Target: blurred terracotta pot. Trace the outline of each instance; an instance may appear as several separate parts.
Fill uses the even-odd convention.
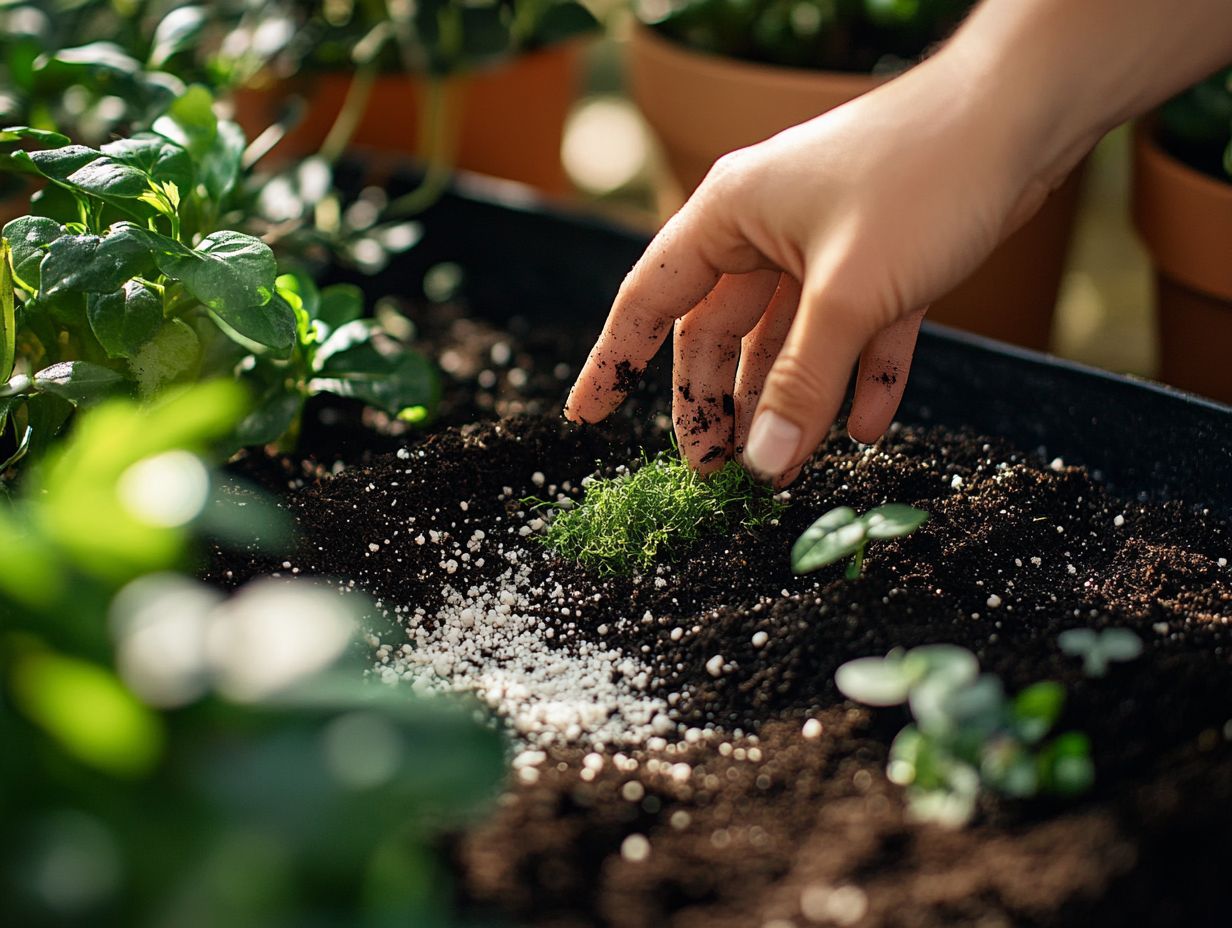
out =
[[[1150,120],[1135,126],[1132,212],[1134,224],[1154,263],[1160,355],[1160,380],[1226,402],[1232,402],[1232,277],[1232,185],[1191,168],[1164,151],[1155,140]]]
[[[778,67],[701,53],[669,40],[640,23],[635,26],[629,52],[632,94],[660,142],[670,174],[660,191],[659,208],[664,218],[674,212],[722,154],[757,142],[851,100],[885,80],[879,76]],[[1075,171],[1048,199],[1034,218],[1006,240],[968,280],[930,307],[930,320],[1044,351],[1051,339],[1052,319],[1080,193],[1080,169]]]
[[[582,49],[581,42],[569,42],[517,57],[497,67],[452,78],[446,84],[447,138],[441,140],[459,168],[523,182],[554,194],[564,194],[571,188],[560,155],[564,124],[576,94]],[[232,96],[236,118],[251,139],[278,119],[291,95],[300,94],[307,102],[305,116],[269,156],[274,163],[286,163],[318,151],[341,109],[352,80],[351,72],[323,72],[241,89]],[[423,78],[401,74],[378,75],[350,145],[372,151],[422,155],[420,124],[427,88]]]

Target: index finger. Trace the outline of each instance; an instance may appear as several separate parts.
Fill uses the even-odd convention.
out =
[[[564,413],[573,422],[596,422],[606,417],[622,403],[670,332],[675,319],[686,314],[709,293],[721,276],[721,271],[705,258],[690,233],[689,217],[682,211],[665,225],[624,280],[603,329],[568,396]]]

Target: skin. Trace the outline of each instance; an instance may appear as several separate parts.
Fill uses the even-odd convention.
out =
[[[1143,0],[985,0],[939,52],[896,79],[837,109],[720,159],[684,207],[667,222],[622,284],[609,317],[566,403],[565,415],[574,422],[596,422],[620,405],[632,381],[674,329],[673,419],[682,454],[701,473],[710,473],[734,455],[754,472],[781,485],[791,482],[829,430],[842,403],[853,366],[860,364],[848,430],[856,441],[874,442],[892,421],[905,387],[919,326],[929,303],[963,280],[997,245],[1027,219],[1105,132],[1232,60],[1232,4],[1225,0],[1188,0],[1176,5]]]

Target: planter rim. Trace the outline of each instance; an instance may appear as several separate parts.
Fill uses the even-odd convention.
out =
[[[1184,187],[1212,200],[1223,201],[1232,210],[1232,180],[1224,181],[1189,166],[1169,153],[1156,139],[1157,120],[1148,117],[1136,121],[1133,131],[1136,153],[1152,170],[1166,178],[1169,184]]]
[[[635,18],[632,35],[633,42],[643,46],[645,51],[678,68],[688,68],[708,78],[716,77],[728,80],[737,77],[761,85],[767,85],[786,91],[794,89],[808,91],[821,81],[848,90],[854,97],[896,75],[892,74],[880,75],[869,73],[803,68],[755,62],[697,49],[664,37],[652,26]]]
[[[1155,137],[1155,119],[1148,117],[1135,124],[1133,131],[1133,172],[1131,209],[1134,225],[1158,272],[1195,292],[1226,301],[1232,300],[1232,185],[1192,168],[1166,151]]]

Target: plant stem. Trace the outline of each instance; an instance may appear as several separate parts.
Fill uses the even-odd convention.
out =
[[[329,164],[334,164],[344,151],[352,138],[366,109],[377,75],[379,64],[379,55],[375,54],[370,58],[363,62],[356,71],[348,88],[344,102],[319,151],[320,157]]]
[[[425,169],[422,181],[416,188],[390,202],[386,210],[386,216],[405,216],[416,215],[433,205],[445,191],[452,172],[451,142],[446,138],[448,131],[448,78],[434,74],[426,79],[426,98],[421,120],[420,141],[425,154]]]
[[[847,579],[858,579],[861,575],[866,545],[861,545],[855,552],[847,568],[846,575]]]

